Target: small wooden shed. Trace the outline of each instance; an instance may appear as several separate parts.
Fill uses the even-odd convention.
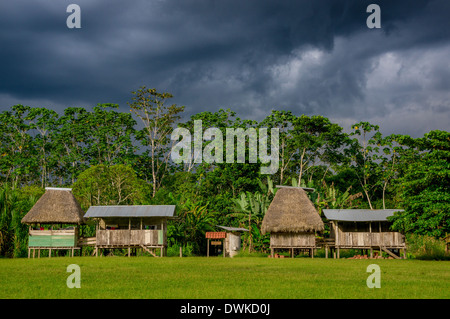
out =
[[[340,249],[368,249],[371,258],[373,255],[373,248],[378,249],[387,253],[395,258],[400,258],[400,250],[405,257],[406,244],[404,235],[398,232],[389,230],[391,223],[386,219],[395,212],[404,210],[396,209],[373,210],[367,209],[324,209],[323,211],[326,218],[331,222],[330,237],[334,243],[330,246],[335,249],[339,259]],[[393,251],[399,252],[395,255]]]
[[[315,234],[324,230],[324,225],[320,216],[304,190],[310,191],[313,189],[306,189],[299,187],[277,186],[279,188],[263,219],[261,231],[263,234],[270,233],[270,244],[271,254],[273,258],[275,249],[288,249],[291,253],[291,257],[294,257],[295,249],[309,250],[312,258],[316,247],[316,241]]]
[[[222,245],[223,257],[229,256],[230,257],[234,257],[240,251],[241,247],[241,233],[249,231],[248,229],[238,227],[234,227],[222,226],[218,225],[216,226],[226,231],[216,232],[206,232],[205,236],[207,239],[207,258],[210,254],[210,244],[215,245]]]
[[[156,256],[155,249],[159,249],[161,257],[165,255],[165,250],[167,247],[167,220],[175,217],[176,205],[133,205],[131,206],[91,206],[88,210],[84,217],[94,219],[97,223],[96,231],[95,252],[98,257],[98,249],[107,249],[128,248],[128,255],[129,257],[131,248],[140,248]]]
[[[73,255],[75,249],[81,249],[78,245],[78,226],[84,223],[83,212],[80,205],[72,193],[70,188],[57,188],[47,187],[45,192],[28,213],[22,218],[22,223],[29,225],[28,249],[28,259],[32,250],[34,256],[37,249],[40,258],[40,251],[44,249],[49,251],[49,257],[51,257],[52,250],[71,250]]]

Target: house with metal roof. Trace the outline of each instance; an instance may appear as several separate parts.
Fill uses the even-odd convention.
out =
[[[404,234],[390,230],[391,223],[388,221],[388,217],[393,216],[394,212],[404,211],[399,209],[370,210],[368,209],[323,209],[324,216],[330,221],[330,242],[327,243],[327,248],[335,249],[333,254],[339,258],[340,249],[356,249],[369,250],[370,257],[373,257],[373,249],[379,249],[380,253],[383,251],[395,258],[400,258],[400,250],[405,255],[406,242]]]
[[[130,256],[131,249],[142,249],[156,256],[155,250],[159,250],[161,257],[165,255],[165,251],[167,248],[167,221],[175,217],[176,205],[133,205],[129,206],[91,206],[83,217],[96,220],[96,229],[95,252],[97,256],[100,249],[107,249],[128,248],[128,256]]]

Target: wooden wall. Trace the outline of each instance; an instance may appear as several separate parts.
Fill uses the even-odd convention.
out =
[[[53,248],[62,247],[73,247],[77,246],[77,229],[71,229],[67,230],[29,230],[29,239],[28,246],[31,247],[55,247]]]
[[[368,248],[375,247],[398,248],[403,248],[406,246],[404,237],[401,233],[390,231],[384,231],[378,232],[379,228],[377,227],[378,223],[371,225],[369,231],[365,232],[359,231],[344,231],[349,228],[344,227],[339,223],[333,222],[333,230],[332,234],[335,240],[336,247],[345,248]]]
[[[315,233],[271,233],[270,240],[270,247],[273,248],[316,248]]]
[[[140,246],[142,245],[147,246],[167,246],[167,240],[165,231],[161,230],[128,230],[120,229],[118,230],[97,230],[96,238],[96,246]]]

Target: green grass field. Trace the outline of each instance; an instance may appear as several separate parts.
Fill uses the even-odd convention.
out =
[[[258,257],[226,258],[215,257],[211,258],[201,257],[180,258],[174,257],[161,258],[141,257],[58,257],[34,259],[0,259],[0,298],[179,298],[211,298],[215,299],[226,298],[288,299],[321,298],[425,298],[450,298],[450,263],[446,261],[393,260],[340,260],[317,258],[274,259]],[[71,273],[67,272],[67,267],[70,263],[80,265],[81,275],[81,288],[68,289],[66,282]],[[381,270],[381,288],[367,288],[366,281],[370,273],[366,271],[369,264],[378,264]]]

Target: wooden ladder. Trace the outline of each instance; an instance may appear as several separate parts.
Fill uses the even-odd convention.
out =
[[[146,246],[142,245],[139,246],[144,249],[146,251],[155,257],[160,257],[156,255],[153,251],[149,250]]]
[[[396,255],[385,247],[380,247],[384,252],[388,253],[388,254],[396,259],[401,259],[400,257]]]

